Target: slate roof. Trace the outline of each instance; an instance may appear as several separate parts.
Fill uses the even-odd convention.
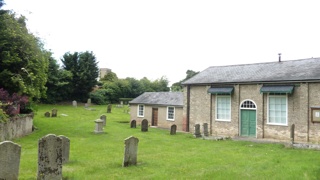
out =
[[[143,104],[154,105],[173,106],[183,106],[183,93],[181,92],[146,92],[129,102],[129,104]]]
[[[205,84],[236,83],[271,82],[282,82],[305,81],[320,80],[320,58],[312,58],[308,59],[304,59],[285,61],[278,62],[278,61],[266,63],[246,64],[239,65],[221,66],[212,66],[204,70],[198,74],[182,83],[183,85],[194,84]]]

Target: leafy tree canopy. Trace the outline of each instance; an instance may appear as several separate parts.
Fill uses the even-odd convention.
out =
[[[48,60],[51,54],[43,48],[43,45],[40,40],[31,33],[29,33],[26,24],[26,18],[23,16],[17,17],[13,12],[0,10],[0,70],[0,88],[6,89],[10,94],[15,93],[23,94],[35,99],[38,99],[45,96],[46,89],[45,84],[47,80]],[[1,1],[1,5],[3,5],[3,1]]]
[[[173,84],[172,83],[171,90],[172,91],[182,91],[183,89],[182,85],[180,84],[183,82],[191,78],[200,72],[198,70],[198,72],[191,70],[187,70],[186,73],[186,78],[185,78],[182,80]]]

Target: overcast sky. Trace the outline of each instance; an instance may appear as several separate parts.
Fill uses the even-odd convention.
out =
[[[58,61],[65,52],[75,52],[92,51],[96,56],[100,68],[109,68],[121,78],[132,77],[139,79],[146,77],[151,80],[155,80],[165,76],[172,84],[185,78],[187,70],[201,71],[211,66],[278,61],[278,53],[282,53],[282,60],[291,60],[315,57],[320,57],[320,10],[320,1],[300,0],[225,0],[221,1],[215,0],[87,0],[3,0],[7,4],[2,8],[10,9],[27,17],[27,23],[29,30],[44,41],[46,49],[50,49]]]

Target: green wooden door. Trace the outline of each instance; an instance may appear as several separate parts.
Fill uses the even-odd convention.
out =
[[[256,110],[246,110],[242,109],[241,112],[241,136],[256,136]]]

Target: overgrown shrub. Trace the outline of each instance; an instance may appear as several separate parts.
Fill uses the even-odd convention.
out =
[[[10,95],[7,91],[2,88],[0,88],[0,109],[7,115],[11,117],[20,113],[20,109],[25,109],[29,100],[27,96],[21,96],[16,93],[13,93],[10,97]]]
[[[107,90],[103,89],[99,89],[95,91],[90,93],[90,97],[93,104],[94,103],[100,105],[104,105],[109,103],[109,100],[107,94]]]

